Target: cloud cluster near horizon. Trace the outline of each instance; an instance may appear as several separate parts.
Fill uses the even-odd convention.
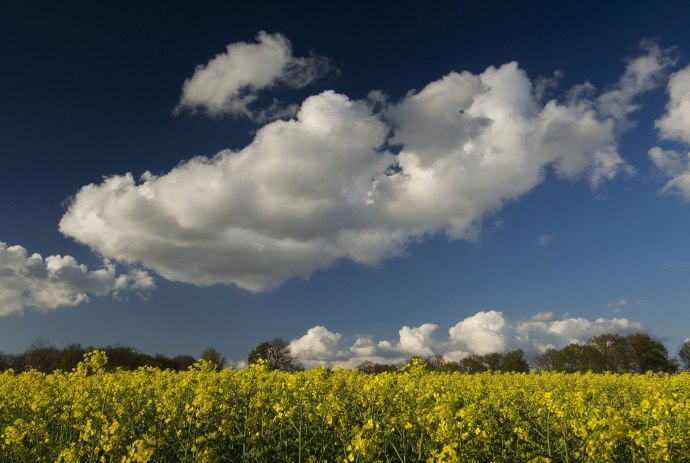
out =
[[[91,270],[70,256],[52,255],[44,258],[38,253],[29,254],[25,248],[19,245],[10,246],[0,241],[0,316],[22,313],[25,308],[33,308],[43,312],[65,306],[75,306],[88,301],[90,296],[101,296],[118,294],[125,291],[154,289],[153,278],[145,271],[133,268],[126,274],[117,274],[115,265],[106,260],[100,268]]]
[[[669,50],[644,41],[642,55],[629,61],[620,80],[599,95],[589,82],[572,88],[564,101],[552,100],[542,103],[542,93],[515,62],[488,68],[482,73],[452,72],[393,103],[376,90],[363,101],[330,90],[308,98],[302,103],[294,119],[273,121],[258,129],[252,142],[240,151],[224,150],[211,157],[196,157],[159,176],[147,172],[138,180],[131,174],[108,176],[101,183],[84,186],[74,197],[60,224],[60,231],[107,257],[125,263],[139,263],[169,280],[204,285],[231,283],[253,292],[269,290],[294,277],[307,276],[344,259],[369,266],[404,253],[409,243],[440,232],[452,239],[476,239],[484,217],[499,210],[506,202],[518,199],[541,182],[548,168],[564,179],[586,178],[593,188],[631,169],[618,152],[618,136],[631,125],[628,119],[637,108],[635,97],[661,84],[674,61]],[[199,68],[185,84],[180,107],[202,108],[211,114],[245,112],[258,91],[282,81],[295,87],[312,80],[314,63],[293,57],[285,37],[260,33],[257,44],[230,44],[227,52]]]
[[[448,336],[437,336],[438,324],[426,323],[416,327],[402,326],[397,340],[376,340],[370,336],[356,336],[348,338],[337,332],[333,332],[322,326],[311,327],[302,337],[292,340],[289,344],[291,351],[308,367],[320,366],[333,367],[354,367],[367,360],[378,363],[396,363],[403,362],[414,356],[428,357],[438,355],[449,361],[458,361],[472,354],[485,354],[493,352],[504,353],[521,348],[529,358],[550,348],[560,349],[571,343],[581,343],[594,336],[605,334],[627,334],[644,330],[643,324],[623,318],[601,318],[594,320],[566,316],[559,318],[552,312],[539,313],[527,319],[519,320],[508,319],[500,312],[491,310],[479,312],[464,319],[448,329]]]

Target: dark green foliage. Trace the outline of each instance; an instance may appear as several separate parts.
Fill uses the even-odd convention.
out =
[[[678,361],[669,358],[668,351],[660,341],[645,333],[635,333],[628,335],[607,334],[594,337],[583,344],[574,343],[559,350],[552,348],[535,357],[532,362],[533,368],[540,371],[584,372],[591,371],[596,373],[611,372],[615,373],[676,372],[679,366],[690,370],[690,340],[686,340],[678,354]],[[6,354],[0,351],[0,372],[12,368],[16,373],[33,369],[47,373],[55,370],[70,371],[82,360],[85,353],[95,349],[72,343],[61,349],[50,344],[45,337],[33,341],[25,352],[20,354]],[[484,371],[525,372],[530,370],[521,349],[502,354],[493,352],[482,355],[472,354],[457,362],[447,361],[440,354],[423,359],[429,372],[446,372],[479,373]],[[178,371],[187,369],[196,361],[194,357],[187,355],[179,355],[171,358],[162,354],[148,355],[128,346],[115,345],[102,348],[109,360],[106,368],[110,370],[122,369],[131,370],[147,366]],[[267,361],[270,369],[293,372],[304,368],[282,337],[260,343],[250,354],[248,360],[251,365],[261,359]],[[356,369],[371,374],[400,371],[400,365],[381,364],[367,360],[361,363]],[[216,349],[209,347],[202,353],[202,359],[209,360],[220,370],[226,365],[225,358]]]
[[[213,363],[218,371],[222,370],[226,362],[226,361],[222,354],[212,347],[207,347],[202,354],[201,359],[209,361]]]
[[[39,338],[31,343],[28,349],[20,354],[7,354],[0,352],[0,372],[11,368],[18,373],[32,369],[47,373],[57,370],[72,371],[83,358],[84,354],[95,349],[94,347],[84,347],[80,344],[71,344],[61,349],[50,344],[46,338]],[[116,345],[98,348],[106,353],[108,360],[106,369],[111,371],[119,369],[126,370],[133,370],[146,366],[179,371],[188,369],[197,360],[193,357],[188,355],[179,355],[171,358],[159,353],[153,356],[141,352],[129,346]],[[224,366],[225,359],[221,356],[216,360],[222,360]]]
[[[482,356],[474,354],[469,356],[462,359],[458,364],[458,371],[464,373],[478,373],[483,372],[489,369],[483,361]]]
[[[524,358],[524,352],[519,349],[504,354],[500,366],[500,370],[504,372],[529,372],[529,366],[527,362]]]
[[[456,371],[464,373],[480,373],[486,371],[515,372],[525,372],[529,371],[529,366],[524,357],[524,352],[521,350],[516,350],[503,354],[494,352],[482,355],[474,354],[464,358],[459,362],[449,362],[443,369],[443,371]]]
[[[574,372],[583,372],[590,371],[598,373],[608,372],[619,373],[672,372],[677,371],[677,366],[673,360],[669,359],[667,350],[661,342],[644,333],[636,333],[625,336],[610,334],[594,337],[584,344],[572,344],[558,351],[548,351],[548,360],[545,353],[537,361],[544,364],[551,363],[553,371]]]
[[[12,368],[13,362],[13,360],[11,354],[5,354],[4,352],[0,351],[0,371],[4,371],[9,369]]]
[[[369,360],[366,360],[356,367],[356,369],[369,374],[377,374],[387,372],[397,372],[399,368],[395,365],[389,364],[382,364],[373,362]]]
[[[677,365],[668,356],[668,352],[664,345],[658,340],[653,338],[645,333],[637,333],[626,336],[630,347],[630,371],[634,373],[644,373],[648,371],[673,373],[677,371]]]
[[[270,347],[269,343],[266,341],[261,343],[253,349],[250,353],[248,357],[248,365],[256,364],[260,360],[267,360],[268,356],[268,352]]]

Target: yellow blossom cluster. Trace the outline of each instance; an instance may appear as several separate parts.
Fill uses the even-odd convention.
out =
[[[11,371],[0,374],[0,462],[20,462],[340,462],[675,462],[690,461],[690,374],[615,375],[542,373],[518,374],[493,374],[427,373],[422,362],[411,363],[403,372],[368,375],[355,370],[315,370],[293,373],[270,371],[260,363],[245,370],[216,372],[212,364],[201,361],[184,373],[145,368],[134,371],[105,372],[106,356],[98,351],[89,354],[75,371],[45,374],[34,371],[17,374]]]

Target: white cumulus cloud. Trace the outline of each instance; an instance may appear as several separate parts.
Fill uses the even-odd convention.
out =
[[[690,65],[683,69],[672,74],[668,83],[668,89],[669,101],[666,107],[666,112],[660,119],[656,121],[656,125],[663,139],[678,140],[690,144]]]
[[[342,338],[341,334],[332,332],[322,326],[316,326],[309,329],[305,335],[300,338],[292,340],[289,344],[291,352],[301,358],[307,358],[312,362],[331,362],[337,360],[346,360],[349,356],[347,351],[342,349],[340,345]]]
[[[22,313],[27,307],[45,311],[65,306],[74,306],[89,300],[89,295],[101,296],[134,289],[151,289],[155,286],[152,277],[143,270],[133,269],[127,274],[117,274],[114,264],[106,261],[101,268],[91,270],[70,256],[52,255],[44,258],[38,253],[29,254],[24,247],[17,245],[10,246],[0,241],[0,316]]]
[[[432,337],[438,326],[430,323],[426,323],[418,327],[412,327],[404,326],[399,331],[399,347],[402,352],[412,356],[429,356],[434,354],[433,348],[434,342]]]
[[[687,67],[671,75],[668,85],[669,102],[666,106],[666,113],[655,122],[662,139],[676,141],[686,146],[690,144],[690,66]],[[670,178],[660,191],[662,194],[666,193],[679,195],[686,201],[690,200],[690,152],[682,153],[675,150],[666,150],[659,147],[654,147],[649,150],[649,157],[657,168],[665,175]]]
[[[295,120],[272,122],[259,130],[253,142],[240,152],[224,151],[212,158],[197,157],[158,177],[148,174],[138,183],[130,174],[110,177],[100,184],[87,185],[79,191],[60,224],[61,231],[90,246],[102,254],[126,262],[140,262],[170,280],[205,285],[230,282],[251,291],[265,290],[297,275],[308,275],[340,258],[348,258],[360,263],[375,263],[386,257],[399,253],[405,237],[403,232],[389,229],[378,217],[371,198],[375,177],[383,175],[393,156],[378,151],[388,130],[384,123],[373,115],[366,104],[332,92],[326,92],[305,100]]]
[[[650,89],[665,69],[665,52],[648,46],[643,56],[630,62],[621,80],[596,100],[591,90],[572,92],[566,101],[539,102],[528,75],[513,62],[477,74],[452,72],[395,102],[389,102],[377,91],[367,100],[354,100],[330,90],[304,100],[294,120],[277,120],[260,127],[250,145],[239,151],[224,150],[212,157],[196,157],[159,176],[146,173],[137,181],[132,174],[109,176],[100,183],[84,186],[74,197],[60,224],[60,231],[105,256],[125,263],[139,263],[169,280],[204,285],[231,283],[251,291],[268,290],[295,276],[307,276],[344,258],[368,266],[404,253],[409,242],[442,232],[452,239],[473,239],[480,229],[483,218],[501,208],[505,202],[520,198],[541,182],[546,169],[553,168],[563,179],[587,178],[593,187],[631,169],[618,153],[617,142],[638,93]],[[258,44],[241,46],[252,50],[269,45],[282,50],[280,37],[262,34]],[[210,91],[221,109],[237,86]],[[219,63],[234,55],[229,51]],[[216,68],[210,65],[198,72]]]
[[[516,320],[507,318],[500,312],[491,310],[479,312],[462,320],[448,330],[448,337],[444,339],[435,335],[438,328],[436,324],[426,323],[416,327],[401,327],[398,340],[377,340],[370,336],[359,335],[347,337],[321,326],[312,328],[302,337],[291,341],[290,346],[292,352],[308,367],[320,366],[335,367],[354,367],[365,361],[381,363],[401,363],[413,356],[427,357],[440,354],[447,361],[457,361],[472,354],[484,354],[494,352],[504,353],[516,349],[523,349],[527,359],[550,348],[562,348],[571,343],[581,343],[594,336],[611,333],[627,334],[644,330],[643,324],[623,318],[599,318],[594,320],[565,316],[559,319],[551,312],[538,313],[529,318]]]
[[[449,339],[452,344],[462,346],[463,350],[479,354],[484,354],[492,352],[504,352],[507,348],[508,344],[507,333],[508,325],[501,312],[494,311],[478,312],[478,313],[465,319],[449,329]]]
[[[609,302],[606,306],[611,309],[616,313],[620,313],[624,312],[626,308],[629,303],[627,299],[621,299],[617,301]]]
[[[249,107],[258,99],[258,91],[280,85],[296,88],[303,87],[328,72],[329,64],[327,59],[319,56],[303,57],[293,57],[290,41],[280,33],[270,34],[260,31],[254,43],[239,42],[227,45],[226,52],[219,54],[205,64],[197,66],[192,77],[184,82],[181,96],[175,112],[187,109],[194,111],[201,110],[213,116],[228,114],[239,116],[245,116],[258,121],[287,116],[294,114],[294,108],[283,106],[278,102],[260,111]]]

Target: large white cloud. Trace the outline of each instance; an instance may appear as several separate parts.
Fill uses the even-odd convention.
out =
[[[349,359],[349,352],[341,347],[342,338],[341,334],[332,332],[322,326],[316,326],[309,329],[305,335],[300,338],[293,340],[289,343],[289,347],[293,353],[299,353],[299,356],[309,359],[310,362],[327,362],[340,361]]]
[[[479,354],[484,354],[492,352],[504,352],[508,346],[507,333],[507,324],[501,312],[489,311],[487,312],[480,312],[458,323],[449,329],[449,338],[453,344],[461,346],[468,351]]]
[[[296,88],[304,87],[327,72],[329,65],[327,59],[317,56],[293,57],[290,41],[282,34],[268,34],[262,31],[258,35],[255,43],[238,42],[227,45],[226,52],[217,55],[206,64],[197,66],[192,77],[184,82],[181,97],[175,112],[185,109],[193,110],[202,110],[213,116],[228,114],[248,117],[259,121],[266,118],[271,112],[275,116],[281,117],[291,113],[290,109],[276,104],[266,110],[258,110],[250,108],[251,104],[256,101],[260,90],[280,85]]]
[[[581,343],[594,336],[610,333],[627,334],[644,330],[643,324],[623,318],[599,319],[592,320],[576,317],[556,318],[553,313],[539,313],[529,319],[513,320],[507,318],[499,311],[481,311],[462,320],[448,330],[448,338],[442,339],[435,335],[438,325],[426,323],[418,327],[404,327],[399,329],[399,340],[376,340],[369,336],[346,337],[339,333],[333,332],[322,326],[312,328],[302,337],[291,341],[290,346],[292,352],[308,367],[320,366],[335,367],[354,367],[367,360],[382,363],[401,363],[413,356],[427,356],[440,355],[447,360],[457,361],[471,354],[502,353],[521,348],[529,358],[550,348],[562,348],[571,343]]]
[[[662,139],[676,141],[686,145],[690,145],[690,66],[687,67],[671,75],[668,85],[669,102],[666,106],[666,113],[656,121],[656,126],[659,130]],[[659,192],[681,195],[686,201],[690,199],[690,152],[681,152],[674,150],[665,150],[659,147],[655,147],[649,150],[650,159],[663,174],[670,178]]]
[[[373,263],[399,252],[404,233],[388,229],[378,218],[370,196],[375,177],[383,175],[393,156],[378,151],[389,128],[372,114],[366,104],[332,92],[326,92],[304,101],[296,120],[273,122],[260,129],[251,145],[239,152],[224,151],[212,158],[194,158],[160,177],[147,174],[137,183],[131,175],[109,177],[100,185],[88,185],[79,192],[60,224],[61,231],[87,244],[102,254],[126,262],[141,262],[167,279],[205,285],[231,282],[252,292],[266,289],[296,275],[308,275],[340,258],[349,258],[358,262]]]
[[[404,252],[408,242],[441,231],[453,239],[474,238],[484,217],[537,186],[550,166],[563,178],[587,177],[594,187],[629,168],[617,151],[617,139],[632,109],[635,95],[652,87],[669,65],[666,53],[648,45],[644,55],[630,62],[622,79],[605,93],[594,99],[590,85],[570,93],[568,100],[540,103],[525,72],[514,62],[478,74],[453,72],[392,104],[381,100],[380,92],[361,102],[329,90],[304,100],[294,120],[270,122],[258,130],[253,141],[239,152],[223,151],[211,158],[197,157],[158,177],[147,173],[138,181],[130,174],[113,176],[80,189],[60,223],[60,230],[103,255],[129,264],[138,262],[170,280],[205,285],[228,282],[252,291],[268,290],[295,276],[306,276],[343,258],[369,265]],[[400,146],[399,154],[392,154],[391,144]],[[383,103],[383,111],[373,110]]]
[[[131,289],[151,289],[155,285],[149,274],[141,270],[133,269],[127,274],[117,274],[114,265],[106,261],[101,268],[90,270],[84,265],[80,264],[71,256],[52,255],[45,258],[36,253],[30,255],[24,247],[18,245],[10,246],[0,241],[0,316],[20,313],[28,307],[43,311],[65,306],[74,306],[89,300],[89,295],[101,296]]]

